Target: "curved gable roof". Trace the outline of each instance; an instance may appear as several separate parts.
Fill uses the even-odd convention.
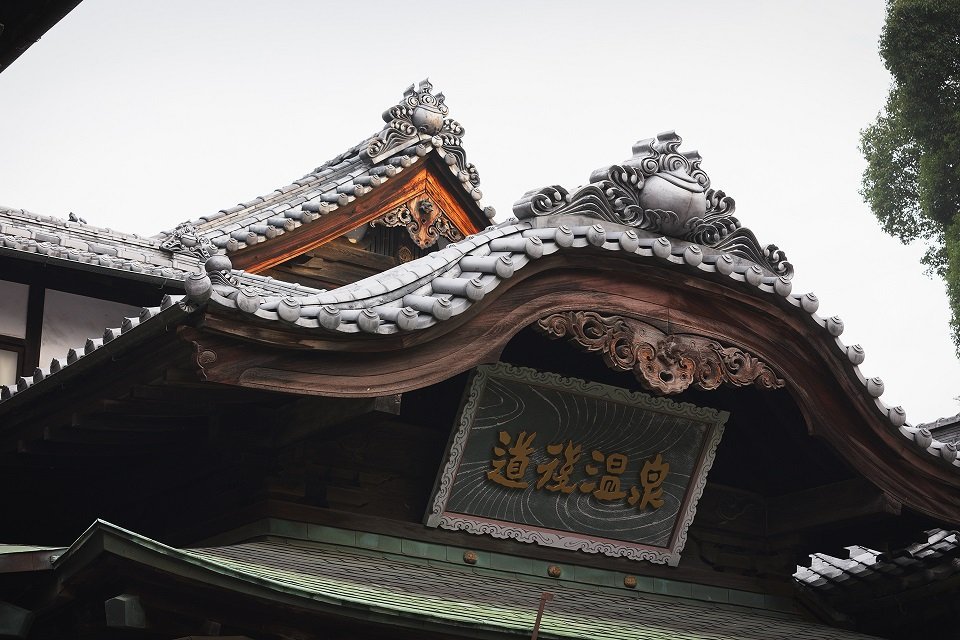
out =
[[[514,334],[553,312],[585,310],[655,321],[680,332],[705,336],[762,358],[785,381],[813,432],[824,437],[868,478],[898,500],[922,512],[960,523],[960,476],[956,445],[936,439],[927,427],[908,424],[903,408],[882,402],[883,381],[862,376],[863,349],[842,343],[843,321],[818,316],[816,295],[792,292],[792,268],[777,247],[764,247],[733,217],[734,203],[721,192],[709,190],[709,178],[698,180],[699,155],[677,153],[680,139],[671,133],[653,141],[640,141],[629,161],[593,173],[590,185],[570,192],[556,186],[529,192],[514,208],[523,220],[511,219],[418,260],[332,291],[306,290],[286,295],[196,272],[186,278],[182,311],[204,313],[203,328],[189,337],[198,341],[197,364],[209,381],[288,392],[338,396],[381,395],[422,387],[496,357]],[[685,222],[674,219],[643,190],[668,180],[670,172],[687,174],[699,187],[684,183],[703,200]],[[85,354],[106,346],[120,351],[129,335],[142,330],[129,321],[83,349]],[[48,371],[3,390],[3,398],[50,387]],[[216,358],[217,351],[234,352],[235,358]],[[153,311],[140,326],[152,323]]]
[[[436,157],[440,165],[445,166],[469,202],[478,203],[482,196],[476,167],[467,161],[461,142],[466,129],[448,116],[443,94],[433,94],[433,84],[424,79],[415,90],[413,84],[405,91],[403,100],[383,114],[385,125],[381,130],[300,178],[267,194],[182,224],[195,228],[195,232],[229,254],[266,242],[325,216],[338,212],[431,157]],[[481,209],[477,203],[468,212],[479,229],[495,214],[493,208]],[[173,237],[174,230],[160,234],[165,241]]]

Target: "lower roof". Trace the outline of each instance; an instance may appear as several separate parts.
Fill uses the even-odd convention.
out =
[[[540,637],[617,640],[673,639],[692,640],[806,639],[849,640],[872,637],[811,623],[796,616],[743,606],[697,601],[642,592],[525,576],[508,571],[345,548],[337,548],[298,541],[275,539],[190,550],[172,548],[98,520],[80,539],[53,562],[53,571],[61,582],[107,555],[115,555],[173,576],[216,586],[220,591],[248,595],[323,614],[471,637],[529,637],[542,593],[551,592],[540,626]]]

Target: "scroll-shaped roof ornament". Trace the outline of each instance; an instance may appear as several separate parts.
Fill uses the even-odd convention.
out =
[[[234,286],[239,284],[232,271],[232,264],[229,258],[220,252],[218,248],[206,237],[199,233],[195,225],[190,222],[185,222],[178,225],[175,229],[160,245],[161,249],[176,254],[191,256],[197,259],[210,278],[212,284]]]
[[[443,93],[433,94],[433,85],[426,78],[415,88],[413,84],[405,90],[403,98],[398,104],[385,111],[382,116],[387,125],[375,136],[368,140],[359,153],[370,164],[378,162],[402,149],[423,141],[429,141],[436,147],[441,147],[456,157],[457,163],[469,173],[471,184],[479,185],[479,178],[475,167],[467,162],[461,141],[466,129],[455,120],[447,117],[449,111]]]
[[[752,232],[744,227],[734,215],[735,201],[720,190],[712,189],[709,177],[701,167],[702,158],[697,151],[680,152],[681,138],[672,130],[651,138],[640,140],[633,147],[633,156],[622,163],[598,169],[591,174],[589,184],[571,192],[558,184],[527,192],[513,207],[514,214],[521,219],[558,215],[576,215],[594,218],[726,251],[750,260],[769,269],[777,275],[793,276],[793,267],[775,244],[762,247]]]

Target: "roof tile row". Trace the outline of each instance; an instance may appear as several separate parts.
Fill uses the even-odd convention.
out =
[[[463,313],[534,260],[562,251],[593,250],[616,252],[640,261],[651,261],[721,279],[761,296],[772,296],[820,328],[861,385],[862,393],[891,427],[928,454],[960,467],[956,445],[935,439],[928,428],[909,425],[902,407],[887,405],[879,399],[885,390],[881,378],[866,378],[858,368],[866,356],[860,345],[846,345],[839,339],[845,327],[839,316],[821,317],[816,313],[820,302],[813,293],[795,294],[788,276],[772,276],[752,262],[688,242],[664,238],[644,238],[628,227],[606,222],[585,225],[565,224],[562,216],[550,224],[507,221],[425,257],[332,291],[277,298],[248,287],[213,288],[207,279],[187,294],[192,304],[210,304],[228,310],[236,310],[262,320],[280,322],[310,331],[386,334],[426,329]]]
[[[887,589],[919,586],[945,577],[960,572],[960,541],[958,532],[941,529],[928,530],[924,540],[892,553],[884,553],[860,546],[847,547],[849,557],[839,558],[821,553],[811,554],[808,567],[799,567],[793,577],[802,585],[829,594],[852,591],[883,582]],[[887,576],[903,578],[899,583],[883,579]]]

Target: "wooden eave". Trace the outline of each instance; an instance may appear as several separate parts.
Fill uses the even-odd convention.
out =
[[[835,353],[835,346],[785,302],[760,297],[740,288],[690,272],[616,258],[598,259],[596,255],[556,254],[532,263],[462,315],[428,329],[385,336],[308,331],[274,322],[257,323],[230,311],[209,309],[200,327],[183,335],[218,356],[205,370],[207,380],[249,388],[299,394],[350,397],[386,396],[428,386],[483,363],[495,362],[513,335],[548,314],[569,310],[588,310],[631,317],[659,326],[667,332],[697,334],[745,349],[775,367],[800,410],[810,433],[828,441],[858,472],[884,491],[892,502],[956,525],[960,523],[960,474],[955,467],[920,450],[880,416],[853,369]]]
[[[55,406],[63,404],[66,410],[76,400],[76,393],[85,391],[103,390],[115,381],[124,384],[133,384],[131,375],[147,375],[178,359],[183,350],[183,343],[172,339],[171,331],[190,314],[177,305],[172,305],[143,327],[139,327],[123,340],[107,344],[86,355],[56,374],[33,384],[27,393],[18,393],[0,404],[0,441],[19,424],[36,424],[38,417]],[[29,407],[36,407],[36,401],[41,398],[47,399],[41,410],[25,410]]]
[[[466,193],[461,185],[455,184],[448,169],[435,153],[430,153],[420,164],[405,171],[382,186],[308,225],[302,226],[277,238],[239,250],[230,256],[234,268],[259,273],[314,249],[413,200],[426,196],[433,200],[465,236],[477,233],[489,223],[478,203]]]

